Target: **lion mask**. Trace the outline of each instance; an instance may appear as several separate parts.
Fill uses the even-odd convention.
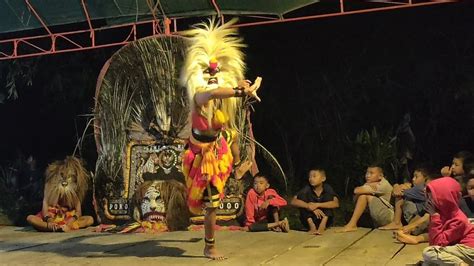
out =
[[[135,198],[134,219],[137,221],[146,221],[150,222],[163,223],[167,225],[168,230],[172,231],[185,229],[189,224],[189,213],[186,204],[186,190],[184,185],[178,181],[175,180],[157,181],[146,181],[140,185],[135,194]]]
[[[63,206],[67,206],[71,208],[75,207],[77,203],[82,201],[88,188],[88,183],[90,179],[90,176],[84,167],[82,160],[72,156],[68,156],[63,160],[54,162],[47,167],[45,174],[46,179],[45,182],[45,197],[49,205],[53,206],[58,205]]]

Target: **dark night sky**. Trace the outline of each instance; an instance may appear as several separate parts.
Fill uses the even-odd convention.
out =
[[[468,73],[461,68],[474,68],[474,5],[464,3],[346,16],[240,29],[248,46],[247,50],[248,78],[260,75],[265,79],[260,93],[263,102],[256,106],[256,112],[253,116],[256,137],[281,159],[284,153],[281,143],[281,135],[275,129],[275,122],[280,116],[283,127],[299,127],[311,119],[302,115],[306,109],[317,104],[320,109],[329,109],[341,103],[318,98],[324,86],[332,85],[339,88],[334,90],[334,94],[361,93],[367,96],[363,99],[349,105],[358,112],[347,121],[352,136],[361,129],[376,126],[380,128],[394,128],[404,112],[411,111],[414,130],[426,152],[437,152],[429,156],[437,163],[449,163],[453,153],[463,149],[474,150],[474,136],[473,120],[472,97],[460,102],[464,106],[440,108],[437,136],[428,139],[438,142],[426,143],[422,141],[430,131],[425,113],[434,105],[450,104],[454,101],[426,97],[426,89],[442,85],[432,77],[453,71]],[[48,92],[45,88],[52,77],[39,77],[33,86],[20,90],[20,99],[0,105],[0,118],[3,123],[0,144],[1,160],[14,159],[16,150],[37,156],[42,164],[61,158],[73,151],[76,140],[75,119],[82,133],[85,119],[76,117],[81,114],[89,113],[93,106],[94,84],[101,67],[115,49],[85,52],[81,55],[73,54],[56,55],[46,59],[51,67],[59,66],[68,72],[90,71],[91,77],[81,91],[70,92],[66,86],[60,91]],[[366,75],[375,72],[389,73],[382,77],[376,76],[377,83],[358,81],[372,79]],[[431,65],[444,65],[444,71],[428,71]],[[459,64],[451,55],[458,55],[461,60],[471,60]],[[93,150],[93,139],[86,143],[87,148]],[[75,84],[82,81],[71,78],[69,82]],[[442,96],[442,89],[433,89]],[[71,61],[76,63],[65,65],[61,63]],[[453,130],[445,130],[441,127],[453,127]],[[93,157],[93,152],[87,155]]]
[[[298,94],[317,95],[321,88],[321,80],[325,74],[332,83],[346,79],[345,83],[353,87],[348,90],[366,92],[369,98],[357,107],[358,115],[350,122],[357,131],[363,128],[370,128],[375,125],[387,128],[396,126],[404,112],[410,112],[412,116],[412,126],[420,142],[426,147],[425,151],[436,151],[433,160],[437,163],[448,163],[455,152],[465,149],[473,151],[474,119],[472,87],[471,83],[471,95],[456,103],[460,105],[440,107],[440,124],[457,129],[454,136],[452,131],[439,129],[436,143],[423,143],[423,136],[429,131],[424,113],[434,106],[453,103],[444,99],[429,98],[421,92],[433,88],[433,92],[444,96],[442,86],[447,85],[432,77],[447,74],[451,71],[463,74],[474,67],[474,4],[465,3],[368,14],[363,14],[253,28],[242,30],[249,46],[248,59],[249,73],[263,75],[266,83],[261,92],[264,102],[257,108],[257,112],[267,113],[255,117],[256,127],[264,125],[265,130],[257,131],[257,136],[266,144],[278,150],[278,133],[269,138],[265,134],[274,131],[266,118],[279,110],[297,109],[302,110],[315,103],[310,101],[302,102]],[[361,87],[355,80],[367,75],[373,68],[386,69],[388,80],[379,82],[380,87],[370,88]],[[428,70],[433,65],[443,65],[442,70]],[[278,91],[278,100],[268,102],[268,98],[276,97],[273,91]],[[349,67],[353,73],[361,73],[346,76]],[[294,116],[297,121],[308,117]],[[389,82],[396,83],[396,86],[389,86]],[[437,149],[427,148],[438,145]],[[332,105],[332,101],[323,104]]]

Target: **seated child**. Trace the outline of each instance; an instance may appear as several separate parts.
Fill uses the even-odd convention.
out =
[[[280,207],[287,205],[286,200],[281,197],[274,189],[269,188],[269,183],[267,177],[259,174],[254,179],[254,187],[248,191],[245,204],[246,222],[245,230],[253,232],[274,230],[272,231],[280,231],[287,232],[290,230],[288,221],[286,218],[280,221],[278,211]]]
[[[461,199],[460,206],[461,210],[465,213],[468,218],[474,218],[474,169],[467,172],[466,179],[466,185],[467,195],[466,195]]]
[[[396,239],[403,243],[408,244],[416,244],[424,242],[428,242],[428,234],[425,233],[421,234],[417,234],[420,228],[423,228],[424,224],[429,223],[430,215],[424,211],[422,212],[426,213],[419,219],[414,219],[406,226],[405,226],[395,234]],[[460,199],[459,203],[459,207],[464,214],[469,218],[474,218],[474,203],[472,200],[474,197],[474,167],[470,163],[464,164],[466,161],[464,161],[463,166],[464,173],[468,174],[466,180],[467,186],[466,186],[468,194]]]
[[[309,171],[309,184],[299,191],[296,196],[295,195],[290,204],[300,209],[300,218],[301,222],[308,230],[310,234],[319,235],[323,233],[326,227],[331,225],[334,215],[332,209],[339,207],[339,201],[337,195],[329,184],[324,183],[326,179],[326,175],[323,169],[315,168]]]
[[[470,152],[466,151],[461,151],[454,155],[451,166],[446,166],[441,169],[441,172],[442,176],[449,176],[454,178],[463,185],[463,181],[464,169],[463,165],[465,160],[471,160],[473,156]]]
[[[411,244],[413,245],[421,243],[428,242],[428,234],[425,232],[429,223],[430,217],[429,213],[424,212],[423,216],[418,216],[412,219],[408,225],[404,226],[399,230],[394,233],[394,238],[402,243],[407,244]]]
[[[390,224],[380,227],[381,230],[394,230],[402,228],[402,215],[407,224],[416,217],[419,218],[424,215],[425,194],[424,190],[427,182],[433,178],[436,175],[426,167],[419,166],[415,169],[412,181],[413,185],[411,188],[401,187],[405,184],[394,187],[393,194],[395,198],[395,204],[394,219]]]
[[[429,237],[429,244],[431,245],[423,250],[424,265],[474,265],[474,228],[468,221],[467,217],[459,208],[459,203],[461,192],[461,187],[457,181],[450,177],[443,177],[432,181],[426,187],[427,199],[426,211],[430,214]]]
[[[429,224],[430,216],[424,209],[420,214],[421,217],[417,219],[415,218],[407,225],[402,227],[395,235],[395,238],[401,242],[407,244],[416,244],[426,242],[429,240],[427,233],[420,234],[425,227],[425,224]],[[459,207],[464,214],[469,218],[473,218],[474,208],[474,203],[470,195],[474,196],[474,170],[472,174],[472,179],[468,177],[467,188],[468,194],[460,199],[459,203]]]
[[[357,230],[357,224],[364,211],[368,208],[372,220],[376,226],[383,226],[389,224],[393,219],[394,214],[393,207],[390,203],[391,194],[393,189],[389,182],[384,177],[382,168],[376,165],[372,165],[367,168],[366,177],[365,175],[366,183],[363,185],[355,188],[354,191],[356,202],[355,208],[352,216],[350,220],[342,229],[336,232],[348,232]]]
[[[470,156],[472,157],[466,158],[463,162],[463,171],[465,175],[472,174],[474,174],[474,156]]]

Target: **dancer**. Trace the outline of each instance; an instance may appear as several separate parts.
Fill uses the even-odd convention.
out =
[[[253,84],[244,78],[244,73],[245,66],[241,49],[245,46],[237,35],[237,28],[230,28],[236,21],[236,19],[221,25],[211,19],[208,24],[204,23],[198,24],[192,29],[183,34],[190,37],[191,44],[188,50],[182,75],[182,83],[187,88],[190,99],[192,130],[187,149],[183,157],[183,171],[186,182],[188,197],[188,205],[191,212],[195,214],[200,214],[204,211],[205,244],[204,255],[212,260],[221,260],[226,258],[215,248],[214,229],[216,221],[216,209],[219,205],[223,195],[225,183],[231,172],[234,161],[232,154],[236,154],[235,149],[231,149],[229,142],[236,143],[236,112],[241,97],[249,96],[261,101],[257,94],[262,79],[258,77]],[[239,163],[238,158],[234,163]]]

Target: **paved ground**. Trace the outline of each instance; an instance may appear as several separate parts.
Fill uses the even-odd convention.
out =
[[[403,265],[415,263],[421,259],[421,251],[427,245],[408,246],[395,242],[391,236],[391,232],[361,228],[357,232],[345,233],[335,233],[335,229],[331,229],[321,236],[312,236],[300,231],[292,231],[286,234],[273,232],[251,233],[236,231],[219,231],[216,236],[218,248],[230,258],[220,262],[210,261],[202,256],[203,240],[203,231],[184,231],[164,233],[158,235],[93,233],[91,228],[69,233],[40,233],[28,228],[6,226],[0,228],[0,265],[66,265],[192,265],[214,264],[225,265],[342,265]]]

